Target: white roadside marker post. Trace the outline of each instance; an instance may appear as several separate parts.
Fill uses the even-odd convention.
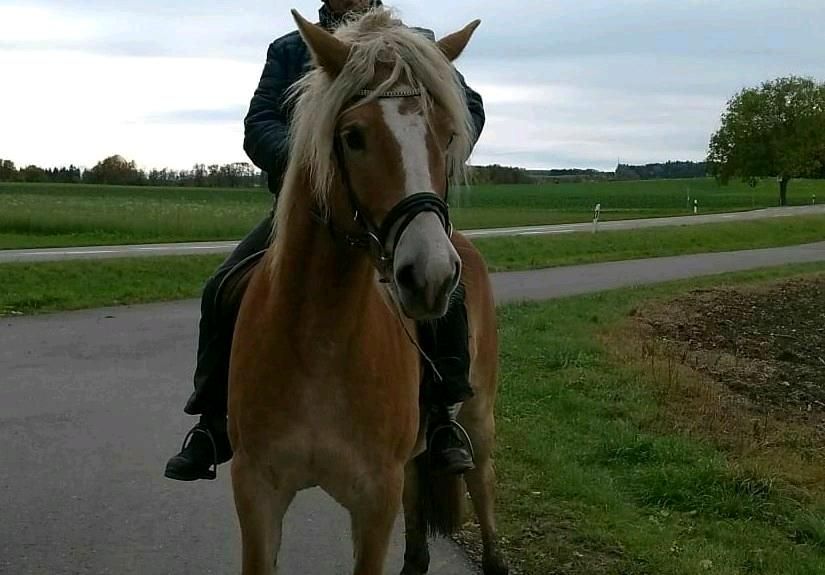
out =
[[[593,233],[595,234],[598,230],[598,225],[600,217],[601,205],[600,203],[596,203],[594,210],[593,227]]]

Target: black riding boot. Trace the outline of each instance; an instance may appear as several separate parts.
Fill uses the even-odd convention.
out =
[[[429,408],[428,429],[428,448],[433,470],[447,474],[459,474],[474,469],[473,450],[469,436],[456,420],[457,409],[460,404],[474,396],[469,380],[470,359],[469,355],[468,326],[464,286],[460,284],[453,296],[449,310],[443,318],[419,327],[424,348],[431,352],[431,358],[438,373],[430,372],[424,392],[424,405]]]
[[[168,478],[183,481],[194,481],[200,479],[216,480],[217,466],[231,459],[232,453],[226,429],[226,414],[216,414],[214,415],[202,415],[199,421],[186,435],[181,452],[171,458],[167,463],[164,475]]]
[[[184,409],[187,414],[194,415],[201,414],[199,421],[186,435],[181,451],[167,462],[165,477],[186,482],[201,479],[215,479],[217,466],[229,460],[232,455],[226,427],[228,375],[228,364],[231,351],[231,331],[216,320],[216,313],[211,309],[217,289],[213,285],[218,281],[213,278],[207,284],[203,297],[196,368],[194,377],[195,389]]]

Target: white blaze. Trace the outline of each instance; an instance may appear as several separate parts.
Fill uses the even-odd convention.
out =
[[[427,134],[427,125],[423,115],[414,113],[404,115],[400,111],[403,100],[394,98],[380,101],[385,121],[400,147],[405,176],[405,191],[407,195],[422,192],[432,192],[432,188],[429,163],[429,155],[426,138]]]
[[[407,280],[400,287],[396,278],[396,293],[407,314],[418,319],[434,319],[446,312],[449,298],[449,291],[455,287],[456,271],[460,265],[460,259],[449,238],[439,217],[434,212],[423,212],[415,217],[400,237],[394,251],[394,270],[412,269],[415,275],[414,282]],[[396,140],[400,149],[405,179],[405,192],[407,196],[424,192],[434,193],[430,171],[427,141],[428,128],[423,114],[401,114],[402,99],[387,99],[380,102],[386,124]]]

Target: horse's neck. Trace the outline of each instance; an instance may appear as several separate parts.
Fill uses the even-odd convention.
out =
[[[289,205],[283,205],[278,209],[290,209],[289,218],[279,220],[280,228],[276,230],[275,242],[279,244],[272,262],[274,269],[271,297],[276,304],[280,318],[287,325],[300,325],[317,335],[333,332],[340,334],[357,330],[365,308],[376,295],[375,272],[366,253],[347,246],[333,238],[328,229],[312,217],[312,193],[304,180],[301,189],[296,189],[281,201],[289,201]]]

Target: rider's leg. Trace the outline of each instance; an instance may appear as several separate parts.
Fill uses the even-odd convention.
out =
[[[194,383],[195,388],[184,409],[187,414],[201,416],[199,421],[186,437],[181,452],[171,458],[167,464],[165,475],[170,478],[182,480],[211,479],[215,476],[213,467],[230,459],[231,453],[226,428],[229,359],[231,346],[234,318],[221,318],[216,301],[221,282],[236,265],[248,257],[264,249],[270,244],[273,214],[271,213],[246,236],[206,283],[202,295],[198,345]]]
[[[474,395],[469,380],[470,361],[468,324],[464,286],[460,284],[453,296],[450,307],[446,315],[429,326],[427,337],[432,339],[428,346],[432,351],[431,358],[442,379],[433,376],[428,387],[426,404],[430,407],[429,426],[429,447],[431,463],[435,470],[450,474],[462,473],[473,469],[472,447],[469,438],[456,421],[457,407]]]

